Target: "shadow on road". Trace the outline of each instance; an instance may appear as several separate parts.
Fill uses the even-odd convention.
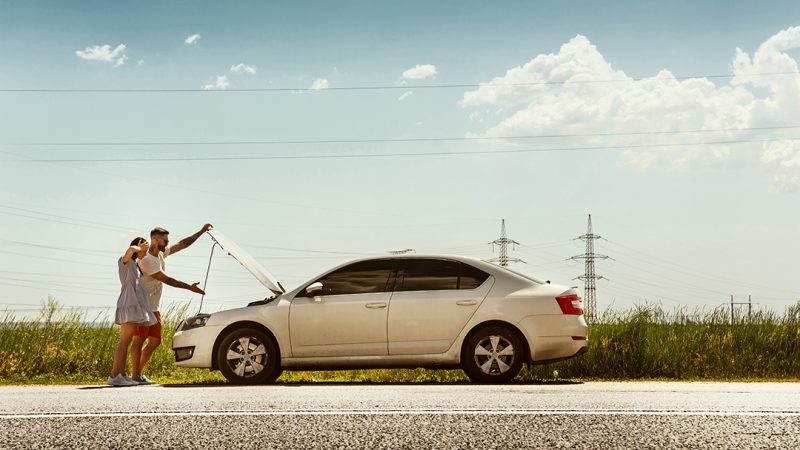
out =
[[[293,388],[302,387],[327,386],[358,386],[360,387],[381,386],[477,386],[496,385],[497,384],[461,382],[352,382],[329,382],[296,382],[264,384],[261,386],[269,386]],[[554,385],[558,386],[569,385],[580,385],[585,384],[580,381],[562,380],[554,380],[550,381],[525,381],[500,384],[507,386],[541,386]],[[185,384],[165,384],[157,386],[165,388],[191,388],[214,387],[229,387],[252,386],[250,385],[238,385],[226,383],[187,383]]]

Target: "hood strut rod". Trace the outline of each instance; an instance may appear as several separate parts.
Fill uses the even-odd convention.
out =
[[[203,290],[205,293],[208,278],[210,270],[210,267],[214,252],[215,247],[220,244],[215,241],[212,247],[209,259],[208,264],[207,270],[203,286]],[[197,314],[200,314],[202,310],[203,300],[205,295],[204,293],[201,297],[200,306]]]

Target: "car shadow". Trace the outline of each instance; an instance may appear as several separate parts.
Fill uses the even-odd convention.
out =
[[[498,384],[486,383],[478,383],[466,381],[442,382],[373,382],[369,381],[357,382],[337,382],[333,381],[317,382],[283,382],[263,384],[259,386],[268,386],[292,388],[303,387],[326,386],[357,386],[362,387],[377,386],[465,386],[469,385],[478,386],[545,386],[552,385],[556,386],[571,385],[581,385],[585,382],[570,380],[534,380],[532,381],[522,381]],[[227,383],[188,383],[184,384],[171,383],[165,384],[155,385],[164,388],[192,388],[215,387],[230,387],[253,386],[251,385],[239,385]]]

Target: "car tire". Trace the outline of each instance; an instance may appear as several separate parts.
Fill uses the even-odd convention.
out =
[[[269,383],[275,381],[282,371],[280,364],[280,357],[277,345],[272,338],[263,331],[253,328],[241,328],[230,331],[221,341],[217,351],[217,366],[222,374],[232,384],[250,384]]]
[[[475,382],[488,383],[505,383],[511,381],[521,370],[525,353],[523,344],[517,334],[507,328],[499,326],[490,326],[477,330],[469,335],[462,346],[462,367],[467,376]]]

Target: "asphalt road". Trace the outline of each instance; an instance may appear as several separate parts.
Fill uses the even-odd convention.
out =
[[[247,387],[221,386],[147,386],[124,388],[69,386],[0,387],[0,448],[341,448],[567,448],[572,449],[595,448],[690,448],[785,449],[800,448],[800,383],[587,383],[583,384],[518,384],[498,386],[459,384],[429,385],[308,384]]]

